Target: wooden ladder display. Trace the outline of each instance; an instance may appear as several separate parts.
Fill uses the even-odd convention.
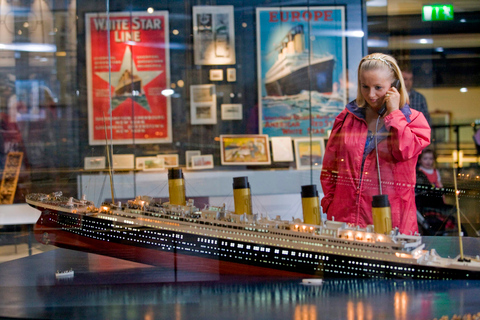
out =
[[[23,152],[9,152],[6,158],[4,171],[0,188],[0,204],[12,204],[13,202],[16,190],[23,157]]]

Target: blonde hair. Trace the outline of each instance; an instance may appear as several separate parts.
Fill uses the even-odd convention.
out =
[[[360,62],[357,75],[358,79],[357,88],[357,96],[356,101],[358,106],[363,108],[366,104],[365,100],[361,92],[361,83],[360,76],[363,71],[382,69],[389,71],[391,78],[391,82],[396,80],[400,80],[401,84],[399,91],[400,95],[400,109],[406,104],[404,103],[409,103],[408,93],[407,93],[401,71],[395,59],[391,56],[385,54],[379,53],[374,53],[364,57]]]

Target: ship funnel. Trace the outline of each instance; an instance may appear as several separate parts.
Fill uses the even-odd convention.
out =
[[[170,168],[168,171],[169,196],[170,200],[170,204],[176,205],[180,205],[184,206],[186,205],[185,190],[185,185],[182,170],[178,168]]]
[[[251,197],[250,186],[248,182],[248,177],[235,177],[233,180],[234,198],[235,214],[244,215],[242,214],[252,215],[252,206]]]
[[[317,190],[316,185],[306,185],[301,187],[302,189],[301,194],[302,200],[302,204],[304,223],[309,224],[320,225],[321,221],[319,201],[318,191]]]
[[[389,201],[387,195],[377,195],[373,196],[372,207],[372,215],[374,227],[376,233],[388,234],[392,230],[391,211]]]

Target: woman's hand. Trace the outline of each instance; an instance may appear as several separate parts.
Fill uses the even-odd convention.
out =
[[[396,88],[395,87],[391,87],[387,92],[384,99],[385,102],[387,107],[387,111],[386,115],[387,115],[396,110],[400,109],[400,94]]]

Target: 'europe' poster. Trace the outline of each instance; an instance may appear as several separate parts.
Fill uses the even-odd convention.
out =
[[[326,136],[328,131],[332,126],[335,118],[344,107],[346,102],[346,70],[344,26],[344,7],[284,7],[282,8],[257,8],[257,50],[259,97],[259,132],[271,136],[287,136],[296,137],[307,136],[311,133],[316,136]]]
[[[170,98],[161,92],[169,87],[170,81],[169,58],[168,11],[157,11],[151,14],[144,12],[125,12],[111,13],[108,21],[105,13],[91,13],[86,15],[87,78],[89,129],[89,142],[93,145],[105,144],[105,130],[108,138],[114,144],[147,143],[167,143],[172,141]]]

